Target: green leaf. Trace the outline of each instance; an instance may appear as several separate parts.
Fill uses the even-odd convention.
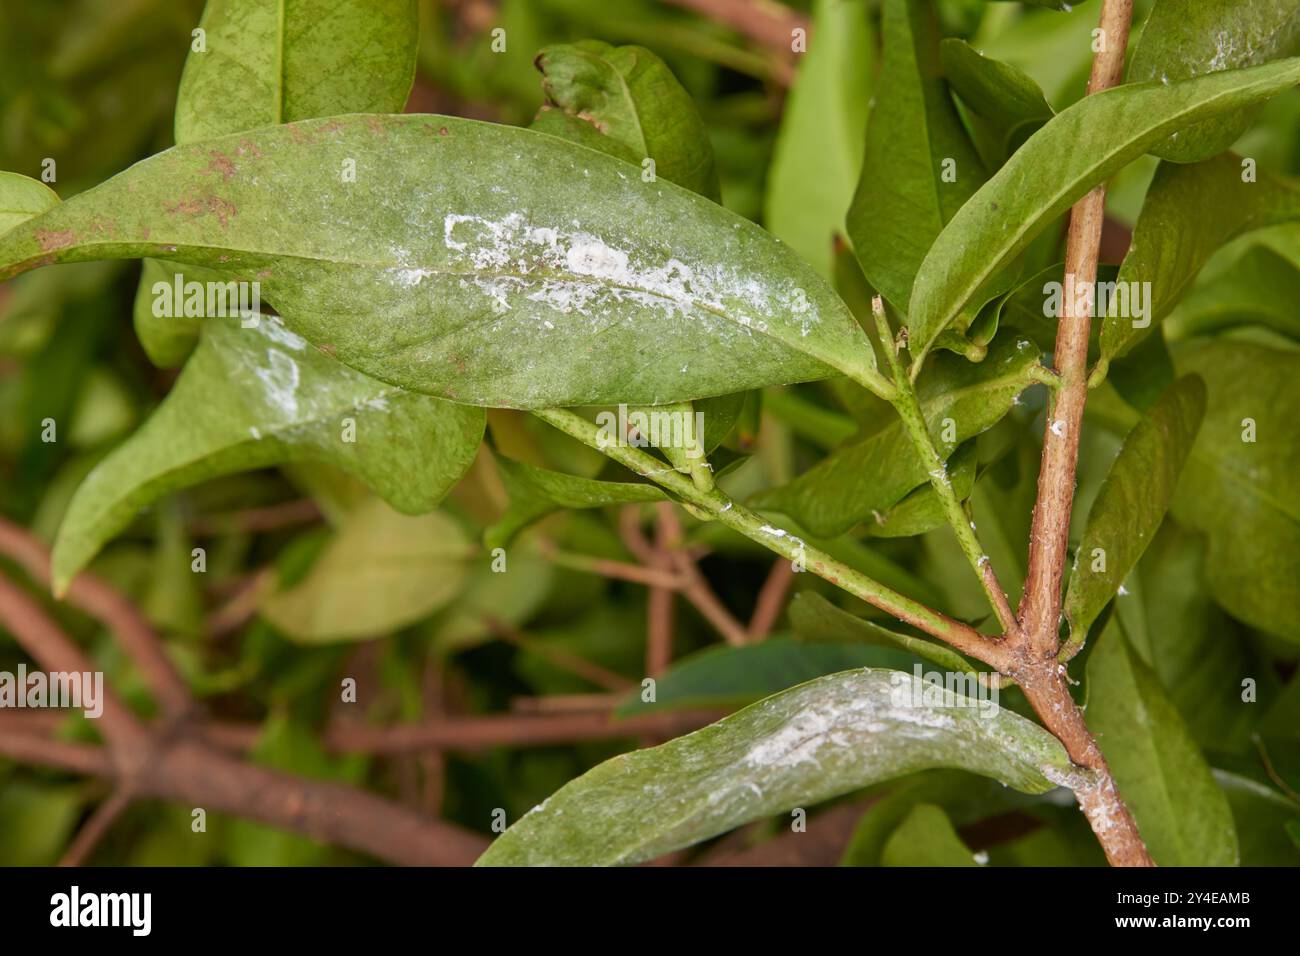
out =
[[[1246,776],[1217,769],[1213,771],[1232,808],[1239,840],[1242,866],[1300,866],[1300,842],[1294,842],[1300,826],[1300,807],[1276,791]]]
[[[940,52],[944,74],[954,91],[973,114],[983,120],[996,136],[1004,158],[1014,152],[1030,134],[1052,117],[1053,112],[1042,91],[1030,76],[1017,67],[985,56],[961,39],[947,38],[940,43]]]
[[[874,32],[865,0],[818,0],[814,6],[808,50],[801,56],[798,73],[786,103],[767,178],[764,214],[767,227],[828,278],[832,276],[832,236],[842,232],[861,169],[875,59]]]
[[[1166,514],[1205,413],[1207,388],[1200,378],[1192,374],[1178,379],[1129,433],[1090,510],[1083,535],[1077,550],[1063,607],[1074,637],[1081,640],[1094,620],[1113,597],[1156,534]]]
[[[916,488],[895,505],[882,511],[862,526],[868,536],[888,538],[919,535],[946,525],[947,519],[940,499],[932,484],[927,483]],[[973,442],[966,442],[957,449],[949,460],[949,475],[954,493],[960,501],[967,501],[974,489],[977,459]]]
[[[1300,52],[1300,11],[1292,0],[1158,0],[1146,21],[1128,69],[1129,83],[1180,81],[1205,74],[1257,65]],[[1260,108],[1252,105],[1218,121],[1204,122],[1180,131],[1151,150],[1159,157],[1181,163],[1199,162],[1226,150],[1251,126]]]
[[[882,851],[881,865],[891,867],[927,866],[932,867],[978,867],[971,851],[961,840],[946,813],[938,805],[922,803],[913,807],[885,844]]]
[[[788,514],[814,534],[825,537],[837,535],[888,510],[929,478],[901,422],[895,418],[890,424],[837,450],[787,485],[766,492],[757,499],[762,506]],[[997,341],[986,359],[977,365],[955,355],[941,355],[918,381],[918,395],[938,451],[946,458],[961,443],[992,426],[1004,416],[1030,382],[1027,370],[1039,361],[1039,348],[1027,339]],[[951,419],[953,441],[945,441],[945,419]]]
[[[175,118],[175,142],[183,144],[287,122],[348,113],[401,113],[414,80],[419,24],[417,0],[298,0],[267,3],[262,0],[208,0],[199,26],[205,31],[205,52],[189,51],[179,87]],[[162,366],[179,365],[197,343],[199,320],[154,316],[146,288],[184,272],[186,280],[209,281],[218,276],[198,268],[146,259],[134,313],[135,330],[151,360]],[[220,160],[215,158],[212,174],[226,175]]]
[[[40,783],[10,777],[0,789],[0,864],[6,867],[53,866],[59,861],[74,833],[85,802],[85,796],[81,785]]]
[[[858,642],[876,646],[899,648],[953,672],[967,672],[975,670],[974,666],[955,651],[924,639],[898,633],[845,611],[814,591],[804,591],[795,595],[789,607],[789,617],[795,632],[806,641]]]
[[[1231,153],[1194,165],[1161,163],[1152,181],[1134,231],[1131,247],[1123,262],[1118,279],[1120,283],[1142,283],[1151,291],[1146,316],[1107,315],[1103,320],[1101,336],[1102,357],[1106,360],[1126,354],[1172,311],[1212,254],[1235,236],[1288,220],[1300,219],[1300,190],[1260,173],[1256,182],[1244,182],[1243,158]]]
[[[715,646],[682,658],[656,680],[654,702],[643,702],[639,688],[617,709],[616,714],[623,717],[654,711],[695,708],[738,708],[794,686],[829,674],[865,667],[910,669],[916,658],[900,648],[901,643],[876,642],[878,646],[865,646],[861,643],[826,643],[808,644],[782,637],[769,637],[760,643],[738,646]]]
[[[1170,133],[1206,119],[1221,117],[1268,99],[1300,82],[1300,57],[1276,63],[1165,85],[1158,83],[1119,87],[1087,97],[1060,113],[1034,134],[952,219],[930,249],[918,273],[909,308],[909,342],[913,355],[919,359],[934,341],[1033,239],[1041,229],[1058,217],[1087,192],[1133,161]]]
[[[391,383],[472,404],[527,408],[584,404],[657,404],[827,376],[837,370],[858,379],[879,379],[866,335],[830,287],[794,254],[751,223],[669,182],[644,183],[620,161],[533,131],[443,117],[351,115],[272,128],[168,150],[0,237],[0,279],[50,261],[154,255],[207,265],[260,282],[262,297],[275,306],[287,326],[318,345],[332,347],[341,361]],[[340,182],[341,159],[357,160],[357,182]],[[210,174],[213,162],[231,165],[230,176]]]
[[[1112,622],[1097,642],[1087,662],[1088,695],[1087,720],[1111,768],[1117,785],[1134,817],[1149,852],[1159,866],[1235,866],[1238,861],[1238,845],[1230,808],[1202,755],[1154,674],[1132,651],[1119,624]]]
[[[484,427],[483,410],[406,392],[344,367],[265,316],[254,329],[230,319],[206,322],[201,343],[167,397],[147,422],[93,470],[76,492],[60,528],[53,555],[55,589],[60,592],[106,542],[129,524],[140,509],[170,492],[222,475],[292,461],[328,462],[347,470],[405,512],[432,510],[473,461]],[[345,440],[346,419],[353,419],[353,441]]]
[[[529,525],[558,510],[602,507],[607,505],[666,500],[666,496],[658,486],[644,483],[602,481],[562,473],[497,456],[496,462],[509,497],[509,505],[506,511],[485,534],[485,545],[490,549],[506,546],[521,531]]]
[[[573,129],[582,123],[625,148],[631,161],[640,167],[645,157],[654,160],[654,174],[716,201],[720,190],[708,131],[691,98],[659,57],[641,46],[615,47],[599,40],[584,40],[569,44],[555,44],[542,49],[536,59],[546,100],[534,128],[571,138]],[[585,134],[577,134],[582,145],[594,145]],[[566,120],[552,119],[557,113]]]
[[[1208,534],[1209,543],[1206,570],[1211,594],[1229,613],[1253,626],[1295,642],[1300,642],[1300,521],[1300,501],[1295,493],[1295,476],[1300,473],[1300,443],[1297,439],[1294,410],[1300,406],[1300,355],[1227,340],[1199,341],[1182,346],[1173,353],[1179,374],[1199,374],[1207,385],[1207,412],[1174,502],[1174,514],[1183,522]]]
[[[176,143],[184,144],[291,121],[349,113],[398,113],[404,107],[414,79],[419,26],[417,0],[298,0],[267,3],[260,0],[208,0],[199,26],[205,31],[206,52],[190,51],[180,83],[175,122]]]
[[[136,334],[146,354],[155,365],[165,368],[180,367],[197,346],[204,317],[185,315],[180,304],[170,309],[164,308],[164,289],[172,288],[172,301],[176,301],[174,290],[179,275],[182,289],[190,282],[204,283],[227,282],[228,278],[215,269],[169,262],[146,257],[142,262],[142,268],[133,308],[133,323]]]
[[[892,305],[904,310],[911,296],[913,283],[927,251],[943,228],[985,180],[984,169],[963,128],[940,72],[937,25],[931,4],[919,0],[885,0],[883,16],[884,62],[869,123],[861,176],[848,216],[848,231],[866,278]],[[954,181],[945,181],[944,161],[954,161]]]
[[[1053,798],[1024,795],[992,780],[953,770],[930,770],[890,785],[888,792],[872,802],[859,821],[840,861],[840,866],[865,867],[881,865],[884,847],[899,825],[918,804],[926,803],[941,807],[950,821],[963,825],[1026,808]]]
[[[1187,531],[1175,521],[1167,520],[1126,584],[1129,594],[1117,599],[1114,608],[1135,652],[1151,666],[1198,744],[1205,748],[1228,752],[1242,749],[1263,717],[1259,704],[1242,700],[1243,679],[1255,679],[1259,700],[1271,700],[1275,678],[1246,643],[1242,630],[1211,598],[1205,582],[1205,543],[1202,536]]]
[[[16,173],[0,171],[0,234],[5,231],[54,207],[60,202],[58,195],[44,183]]]
[[[974,702],[945,691],[946,707],[915,706],[910,696],[924,685],[911,676],[886,670],[866,669],[823,677],[766,699],[701,730],[650,749],[628,753],[605,762],[564,787],[506,831],[479,860],[479,865],[607,865],[640,863],[757,819],[824,800],[877,782],[931,767],[956,767],[995,778],[1023,792],[1044,792],[1074,771],[1059,741],[1035,724],[1004,709],[983,717]],[[654,799],[658,812],[644,813],[648,795]]]
[[[422,619],[457,596],[471,547],[457,523],[438,512],[416,516],[400,515],[376,498],[354,511],[318,557],[304,579],[288,588],[264,595],[259,605],[260,612],[281,631],[298,642],[313,644],[383,636]]]
[[[1292,305],[1300,296],[1300,271],[1295,264],[1266,245],[1249,247],[1229,268],[1211,280],[1197,285],[1174,310],[1167,321],[1166,333],[1170,338],[1183,339],[1216,334],[1238,325],[1260,325],[1300,341],[1300,318]]]

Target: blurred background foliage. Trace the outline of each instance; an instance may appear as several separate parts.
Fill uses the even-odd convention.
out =
[[[213,716],[260,726],[252,759],[293,772],[360,785],[487,834],[495,807],[513,821],[577,774],[637,742],[620,739],[385,758],[330,753],[320,731],[326,721],[414,722],[444,714],[499,713],[616,705],[635,713],[645,665],[647,588],[591,573],[580,559],[632,560],[614,507],[552,514],[511,543],[508,574],[491,573],[481,540],[521,494],[492,454],[584,477],[629,480],[616,466],[522,413],[490,411],[490,444],[435,516],[399,519],[340,471],[299,465],[220,478],[172,495],[145,511],[92,565],[143,609]],[[420,66],[408,108],[526,126],[544,100],[534,57],[544,45],[589,38],[653,49],[693,97],[711,137],[724,206],[769,227],[837,280],[844,297],[862,307],[861,275],[837,258],[822,226],[841,221],[861,164],[861,145],[880,60],[878,14],[837,24],[832,4],[788,3],[836,40],[802,63],[680,4],[640,0],[421,0]],[[165,396],[177,373],[151,365],[130,328],[138,265],[120,262],[57,266],[0,286],[0,514],[50,542],[76,485]],[[39,177],[46,157],[57,159],[57,191],[66,199],[170,144],[176,86],[202,4],[196,0],[49,0],[0,6],[0,168]],[[1243,862],[1295,864],[1300,781],[1300,688],[1294,678],[1297,645],[1234,619],[1204,595],[1195,533],[1171,521],[1140,569],[1126,612],[1131,642],[1180,639],[1155,668],[1234,808]],[[993,864],[1099,864],[1102,855],[1069,800],[1027,797],[959,772],[931,772],[822,808],[839,841],[782,843],[780,819],[697,849],[693,858],[834,863],[946,862],[984,850]],[[911,670],[912,655],[839,635],[824,617],[783,615],[766,643],[729,649],[694,606],[678,601],[671,670],[659,680],[657,707],[734,707],[821,673],[868,663]],[[728,490],[739,499],[790,481],[845,438],[879,429],[883,404],[842,380],[771,390],[743,410],[724,444]],[[1029,73],[1057,111],[1084,95],[1097,3],[1065,13],[1008,3],[940,0],[942,31]],[[353,854],[238,820],[209,817],[207,838],[194,838],[187,808],[142,802],[116,825],[93,859],[115,864],[270,865],[359,862]],[[974,514],[983,532],[1004,545],[992,557],[1004,581],[1019,582],[1034,486],[1043,397],[1037,389],[971,446]],[[102,783],[0,760],[0,864],[53,864],[105,789]],[[840,557],[896,588],[970,620],[984,617],[984,602],[946,528],[894,539],[856,530],[829,544]],[[685,533],[711,586],[735,618],[749,619],[773,557],[721,527],[686,521]],[[1081,523],[1136,413],[1110,385],[1090,407],[1074,515]],[[1276,175],[1300,176],[1300,91],[1274,99],[1238,147]],[[1256,241],[1228,246],[1205,272],[1190,305],[1242,294],[1239,268],[1258,267],[1300,284],[1293,247]],[[114,688],[146,712],[150,697],[106,631],[34,587],[30,590],[97,659]],[[407,561],[380,596],[355,594],[347,557],[370,534],[383,550],[458,542]],[[372,641],[338,641],[264,602],[267,581],[345,618],[364,603]],[[1157,162],[1149,157],[1121,173],[1107,197],[1119,261]],[[878,615],[810,575],[798,575],[795,607],[817,593],[863,618]],[[1178,635],[1134,637],[1174,599],[1187,603]],[[1255,677],[1268,701],[1245,719],[1234,702],[1241,673]],[[339,680],[356,677],[363,716],[340,718]],[[1264,318],[1271,347],[1295,349],[1296,327]],[[58,733],[70,739],[95,739],[85,720],[66,718]],[[0,670],[26,660],[13,641],[0,634]],[[1059,261],[1062,230],[1052,229],[1042,263]],[[1226,685],[1193,683],[1208,660]],[[191,551],[206,548],[206,573],[191,573]],[[491,30],[505,27],[507,50],[492,52]],[[47,419],[57,423],[57,442],[41,440]],[[1186,335],[1206,334],[1193,311]],[[640,513],[649,534],[655,506]]]

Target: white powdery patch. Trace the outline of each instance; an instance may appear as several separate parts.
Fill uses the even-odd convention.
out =
[[[264,388],[263,394],[268,404],[286,421],[295,420],[298,414],[298,389],[300,382],[300,372],[298,364],[291,356],[275,349],[268,349],[266,353],[267,364],[253,367],[252,371]]]
[[[818,320],[817,308],[794,286],[778,289],[759,275],[719,263],[693,264],[675,257],[661,259],[660,254],[612,244],[573,223],[571,227],[533,225],[521,212],[498,219],[452,213],[444,217],[444,246],[453,253],[453,265],[469,267],[467,279],[493,300],[493,307],[498,313],[510,307],[510,296],[515,294],[564,314],[598,315],[623,302],[678,316],[697,309],[725,314],[747,330],[768,331],[768,321],[776,316],[797,315],[802,334],[807,335]],[[398,270],[398,279],[420,270]]]
[[[931,737],[938,730],[950,730],[956,727],[955,718],[932,709],[897,705],[892,700],[862,697],[827,701],[803,709],[775,732],[750,748],[743,758],[745,764],[753,768],[787,768],[810,762],[820,767],[819,750],[827,745],[841,752],[844,748],[870,746],[859,739],[865,735],[877,735],[900,731],[906,725],[913,729],[906,732],[917,738]]]
[[[291,331],[281,322],[275,318],[263,316],[257,326],[265,337],[276,343],[296,351],[303,351],[307,346],[306,340]]]

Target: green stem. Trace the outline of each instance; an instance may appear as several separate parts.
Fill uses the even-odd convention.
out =
[[[892,332],[881,300],[878,296],[873,299],[873,313],[897,392],[892,402],[900,417],[941,504],[944,514],[972,568],[980,582],[1004,632],[1010,635],[1019,632],[1015,615],[968,517],[952,486],[945,460],[939,454],[933,442],[913,384],[901,362]]]
[[[769,524],[759,515],[738,504],[720,490],[702,491],[688,478],[639,449],[622,445],[601,443],[597,425],[566,409],[547,409],[534,412],[537,417],[622,464],[630,470],[664,487],[677,497],[739,533],[794,562],[798,562],[822,578],[903,621],[1000,670],[1009,663],[1000,642],[891,589],[785,531]]]

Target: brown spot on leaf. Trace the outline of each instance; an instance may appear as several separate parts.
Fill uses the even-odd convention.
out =
[[[77,240],[75,230],[36,230],[34,236],[43,251],[48,252],[58,250],[73,245]]]
[[[596,116],[585,111],[579,111],[576,115],[578,118],[588,123],[604,134],[608,134],[608,124],[601,121]]]
[[[216,216],[222,228],[227,228],[229,219],[237,215],[238,209],[234,203],[219,196],[210,195],[205,198],[201,197],[187,199],[166,205],[167,211],[174,215],[183,215],[195,218],[209,213]]]
[[[212,150],[208,153],[212,158],[206,170],[203,171],[204,175],[215,173],[219,173],[224,181],[228,180],[236,173],[236,167],[232,160],[225,154],[218,150]]]

